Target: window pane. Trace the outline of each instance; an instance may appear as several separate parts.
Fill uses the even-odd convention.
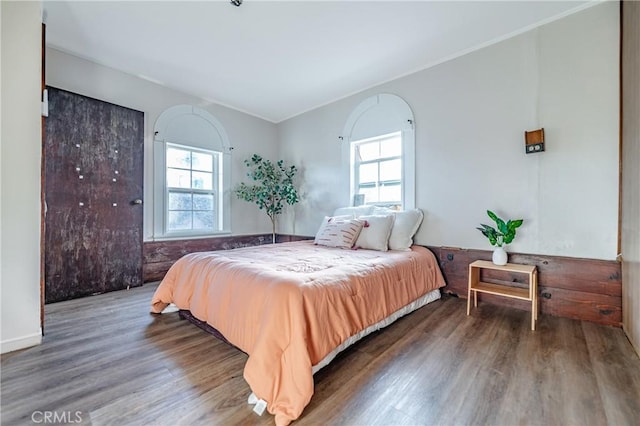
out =
[[[205,210],[212,211],[214,204],[214,198],[213,194],[193,194],[193,210]]]
[[[397,180],[401,180],[401,160],[399,159],[394,160],[384,161],[380,162],[380,181]]]
[[[172,145],[168,145],[166,152],[166,164],[167,194],[165,215],[167,231],[191,231],[196,230],[209,232],[218,229],[219,225],[218,221],[219,217],[217,201],[217,191],[213,187],[217,184],[218,174],[222,172],[221,154],[213,151],[192,150],[191,148]]]
[[[168,168],[167,171],[167,183],[168,187],[181,188],[191,188],[191,172],[188,170],[184,170]]]
[[[356,195],[365,195],[365,204],[381,204],[390,205],[402,203],[405,174],[403,159],[408,153],[404,152],[402,131],[395,132],[351,142],[350,156],[352,169],[351,173],[352,179],[350,183],[351,188],[355,188]],[[408,177],[413,182],[414,175]]]
[[[370,187],[360,187],[358,193],[364,195],[364,204],[378,202],[378,192],[377,187],[374,186]]]
[[[193,229],[214,229],[214,211],[193,211]]]
[[[206,153],[193,152],[192,157],[192,169],[195,170],[211,172],[213,171],[213,155]]]
[[[192,188],[196,189],[211,190],[213,189],[213,177],[212,173],[204,172],[195,172],[195,170],[192,174]]]
[[[384,185],[380,187],[380,202],[399,202],[402,200],[401,185],[399,184],[392,185]]]
[[[368,164],[364,164],[359,166],[359,183],[378,182],[378,163],[370,163]]]
[[[169,192],[169,210],[191,210],[192,208],[191,193]]]
[[[381,145],[380,149],[381,153],[381,157],[388,157],[401,156],[402,154],[401,137],[396,137],[394,138],[388,139],[381,141]]]
[[[187,150],[180,149],[169,147],[171,148],[167,148],[166,159],[167,163],[167,167],[183,168],[187,169],[191,168],[191,151]]]
[[[169,217],[168,222],[168,230],[187,230],[192,229],[192,211],[169,211],[168,214]]]
[[[371,142],[358,144],[358,150],[360,158],[360,161],[367,161],[379,158],[379,142]]]

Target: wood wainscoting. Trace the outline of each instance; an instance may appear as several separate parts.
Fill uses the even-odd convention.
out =
[[[619,262],[613,261],[586,259],[552,256],[509,253],[509,262],[536,265],[538,269],[538,294],[540,314],[584,320],[602,324],[620,327],[622,319],[622,299],[621,266]],[[239,236],[227,236],[198,239],[145,242],[143,252],[143,276],[145,282],[161,280],[173,263],[186,254],[193,252],[223,250],[271,243],[271,233]],[[468,282],[468,265],[475,260],[491,260],[492,251],[463,249],[459,248],[426,246],[437,256],[447,284],[443,291],[466,299]],[[498,271],[490,271],[483,274],[483,279],[499,283],[517,286],[523,285],[522,276]],[[480,301],[530,310],[529,302],[483,294],[478,296]],[[311,239],[314,237],[277,234],[277,242],[285,242]]]
[[[144,242],[143,247],[143,281],[146,282],[161,280],[172,265],[184,255],[195,252],[225,250],[243,247],[253,246],[271,243],[272,238],[272,234],[257,234],[253,235],[233,236],[225,236],[196,239],[170,240],[148,242]],[[285,242],[309,239],[314,237],[309,237],[277,234],[276,239],[277,242]]]
[[[622,319],[622,297],[621,266],[619,262],[611,261],[552,256],[509,253],[509,263],[536,265],[538,269],[538,293],[540,314],[583,320],[620,327]],[[444,292],[466,298],[468,282],[468,268],[470,263],[476,260],[491,260],[492,251],[428,246],[438,258],[447,283]],[[514,274],[492,271],[487,272],[484,279],[498,283],[518,286],[522,284],[522,277]],[[526,310],[530,309],[529,302],[502,298],[482,293],[478,299],[496,304],[507,305]]]

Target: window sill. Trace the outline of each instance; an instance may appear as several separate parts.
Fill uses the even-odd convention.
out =
[[[186,240],[207,239],[211,238],[231,236],[232,235],[231,231],[222,231],[204,235],[200,234],[196,235],[192,234],[176,234],[160,236],[152,237],[144,240],[144,242],[172,241],[181,240]]]

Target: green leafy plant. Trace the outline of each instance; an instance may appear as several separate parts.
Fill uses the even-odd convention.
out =
[[[497,229],[491,226],[482,223],[480,227],[475,228],[480,230],[485,237],[487,237],[492,246],[502,247],[504,244],[508,244],[512,242],[516,235],[516,229],[522,225],[523,221],[522,219],[504,221],[491,211],[487,209],[487,215],[496,223]]]
[[[285,168],[283,160],[279,160],[275,164],[269,160],[264,159],[255,153],[250,159],[243,162],[250,169],[247,175],[255,184],[240,183],[235,190],[235,194],[239,199],[257,204],[260,210],[265,210],[272,223],[272,242],[275,243],[276,225],[277,216],[281,214],[286,204],[293,205],[299,201],[298,193],[294,183],[297,168],[293,165]]]

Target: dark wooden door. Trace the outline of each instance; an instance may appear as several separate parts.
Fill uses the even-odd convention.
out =
[[[49,87],[49,115],[46,120],[44,157],[45,169],[45,301],[48,303],[142,285],[142,214],[144,113],[58,89]]]

